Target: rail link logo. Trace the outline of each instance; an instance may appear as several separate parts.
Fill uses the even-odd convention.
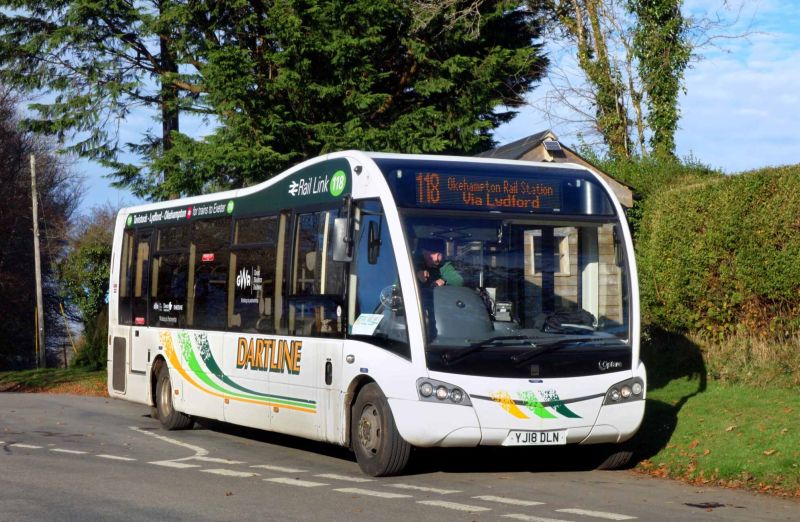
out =
[[[339,170],[331,176],[327,175],[321,176],[311,176],[307,178],[301,178],[298,180],[292,180],[289,185],[288,192],[291,196],[304,196],[328,193],[333,197],[337,197],[341,195],[346,187],[347,179],[345,172],[343,170]]]

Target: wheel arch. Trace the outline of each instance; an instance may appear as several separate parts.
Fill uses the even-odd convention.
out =
[[[361,389],[371,383],[376,383],[374,379],[366,375],[360,374],[355,377],[348,387],[344,399],[345,428],[344,432],[345,440],[345,446],[352,449],[352,442],[350,428],[352,417],[352,410],[356,399]]]
[[[161,355],[157,355],[151,366],[149,382],[149,398],[151,406],[156,406],[156,390],[158,379],[158,375],[162,366],[167,366],[166,359]]]

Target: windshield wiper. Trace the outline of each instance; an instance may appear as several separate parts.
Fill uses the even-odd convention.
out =
[[[534,348],[537,346],[526,336],[522,335],[515,335],[513,336],[502,336],[476,342],[462,349],[456,349],[443,353],[441,357],[444,365],[451,365],[456,363],[468,356],[474,353],[482,351],[489,348],[506,345],[510,341],[522,341]],[[514,344],[523,344],[521,343],[511,343]]]
[[[592,338],[571,338],[558,340],[547,344],[535,346],[533,350],[512,356],[511,360],[516,363],[514,367],[520,367],[532,360],[544,354],[552,352],[568,346],[591,344],[605,344],[609,341],[616,343],[623,344],[618,339],[614,339],[603,337],[594,337]]]

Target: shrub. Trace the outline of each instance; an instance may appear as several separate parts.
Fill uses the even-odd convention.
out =
[[[712,177],[700,182],[653,194],[645,201],[637,248],[643,307],[646,322],[671,331],[695,331],[720,339],[739,332],[775,339],[787,339],[800,330],[800,189],[800,165],[792,167],[772,168],[724,178]]]

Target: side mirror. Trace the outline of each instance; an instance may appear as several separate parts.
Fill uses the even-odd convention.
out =
[[[338,262],[351,262],[353,257],[352,244],[352,239],[349,234],[350,228],[349,218],[346,217],[342,218],[335,218],[334,222],[332,242],[333,250],[333,261]]]
[[[380,232],[376,222],[374,221],[369,221],[368,238],[368,262],[371,266],[377,264],[377,261],[380,251],[381,242],[380,237]]]

